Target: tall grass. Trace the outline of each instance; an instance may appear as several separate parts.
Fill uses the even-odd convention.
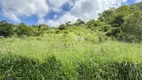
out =
[[[44,37],[40,37],[18,38],[14,38],[0,39],[0,79],[3,80],[57,80],[141,80],[142,78],[142,71],[141,67],[142,59],[142,45],[140,44],[128,43],[113,41],[108,41],[100,43],[94,43],[87,41],[80,41],[72,39],[72,35],[74,33],[70,33],[72,34],[67,35],[69,37],[63,37],[65,36],[61,34],[55,35],[50,35]]]

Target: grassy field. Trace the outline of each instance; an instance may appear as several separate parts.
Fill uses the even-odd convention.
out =
[[[36,37],[14,38],[1,38],[0,41],[0,80],[141,80],[142,78],[142,64],[141,66],[142,60],[142,45],[140,44],[131,43],[127,43],[109,40],[102,42],[98,43],[94,43],[87,41],[80,40],[76,40],[77,36],[73,36],[72,37],[73,33],[71,33],[64,37],[66,35],[61,34],[55,35],[45,35],[41,37]],[[71,38],[73,37],[74,39]]]
[[[50,9],[46,11],[54,15],[42,13],[42,20],[34,20],[37,14],[37,18],[41,18],[41,15],[38,15],[38,11],[35,12],[36,7],[34,9],[34,13],[30,13],[30,15],[26,15],[19,13],[19,15],[12,13],[11,8],[15,12],[23,11],[27,14],[25,9],[21,10],[15,7],[8,8],[7,4],[0,6],[9,10],[12,15],[8,18],[13,18],[20,22],[9,23],[14,21],[10,20],[4,15],[4,20],[0,19],[0,80],[142,80],[142,3],[136,3],[131,5],[121,4],[122,6],[118,8],[117,7],[121,5],[113,5],[108,9],[104,7],[105,11],[101,13],[95,12],[94,17],[92,13],[94,10],[91,11],[91,15],[86,15],[87,13],[85,12],[83,17],[79,16],[75,16],[73,10],[78,10],[76,6],[82,0],[73,0],[74,5],[69,6],[68,2],[73,1],[69,0],[65,5],[62,5],[61,8],[67,7],[71,8],[66,12],[66,10],[61,9],[61,14],[54,14],[54,10]],[[84,0],[79,6],[80,10],[76,12],[84,11],[80,8],[83,8],[88,11],[86,6],[85,9],[83,5],[89,5],[88,2],[94,0]],[[92,4],[87,8],[90,8],[89,11],[93,8]],[[49,2],[51,1],[45,0],[41,2],[51,3]],[[100,5],[97,10],[103,9]],[[69,12],[70,14],[66,16],[63,15]],[[8,11],[2,8],[2,11],[6,12]],[[54,26],[56,27],[50,26],[52,24],[59,26]],[[44,23],[46,24],[39,24],[38,22]],[[51,24],[47,25],[49,20]],[[40,14],[44,11],[41,9]],[[31,4],[34,0],[30,0]],[[33,8],[33,4],[29,6]],[[118,3],[122,1],[117,0]],[[53,7],[50,4],[49,7]],[[65,24],[59,24],[63,22]],[[77,19],[76,22],[73,20]],[[113,6],[118,6],[114,8]],[[47,19],[52,18],[53,15],[53,19]],[[68,22],[65,20],[68,19]]]

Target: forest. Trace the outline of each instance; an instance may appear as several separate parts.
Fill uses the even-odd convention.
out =
[[[58,27],[48,26],[47,24],[31,25],[27,25],[24,23],[16,24],[10,23],[5,20],[0,21],[0,80],[141,80],[142,78],[142,19],[142,3],[136,3],[129,6],[128,5],[124,5],[118,8],[110,8],[110,9],[98,14],[99,16],[97,20],[92,19],[87,22],[83,21],[84,20],[79,19],[73,24],[70,20],[64,24],[59,25]]]

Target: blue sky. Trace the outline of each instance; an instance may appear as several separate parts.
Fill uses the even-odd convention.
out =
[[[127,5],[131,5],[131,4],[135,3],[136,0],[129,0],[125,3],[127,3]]]
[[[74,22],[79,18],[80,18],[85,21],[89,20],[90,19],[95,19],[97,18],[97,14],[102,12],[110,7],[118,7],[124,4],[130,5],[136,2],[141,2],[142,0],[29,0],[31,1],[23,0],[10,0],[12,1],[6,0],[0,0],[0,20],[6,20],[9,22],[17,24],[21,22],[23,22],[29,25],[33,24],[37,24],[44,23],[53,26],[57,26],[68,21],[70,21]]]

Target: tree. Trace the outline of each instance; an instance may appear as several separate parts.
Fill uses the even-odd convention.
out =
[[[40,24],[38,27],[38,31],[43,31],[50,30],[50,26],[49,28],[48,25],[44,24]]]
[[[61,24],[58,28],[60,30],[64,30],[68,27],[64,24]]]
[[[107,10],[100,14],[99,13],[99,18],[98,19],[103,22],[105,22],[109,24],[110,24],[113,19],[113,18],[115,14],[115,9],[113,8],[109,9],[111,10]]]
[[[85,23],[83,20],[79,19],[78,19],[74,25],[79,26],[83,26]]]
[[[122,14],[119,14],[115,15],[113,19],[112,18],[112,22],[111,20],[109,26],[110,24],[112,28],[111,29],[106,35],[108,36],[112,36],[118,39],[119,39],[123,36],[121,36],[122,29],[121,29],[123,24],[125,20],[124,19],[124,15]]]
[[[17,35],[20,36],[26,35],[29,36],[33,35],[32,32],[33,32],[31,28],[26,26],[24,23],[20,23],[16,31]]]
[[[109,32],[105,35],[114,37],[118,39],[122,38],[122,25],[124,24],[125,20],[125,18],[134,13],[135,10],[130,9],[130,7],[125,5],[123,6],[122,6],[116,9],[113,8],[109,10],[105,11],[101,14],[100,15],[99,20],[100,20],[106,23],[111,26],[111,30],[109,30]]]
[[[127,18],[122,28],[123,35],[125,40],[127,41],[134,42],[141,42],[142,40],[142,12],[141,11],[137,11],[139,12],[136,12],[132,15]]]
[[[92,20],[89,20],[86,25],[89,27],[87,28],[91,28],[97,26],[96,22],[93,18]]]
[[[131,5],[130,7],[132,10],[139,11],[137,10],[141,11],[142,9],[142,2],[138,3],[136,3]]]
[[[70,21],[66,22],[67,27],[68,26],[71,26],[71,24],[72,26],[71,21]]]
[[[5,20],[1,21],[0,22],[0,36],[9,37],[7,36],[12,36],[14,34],[13,29],[13,25],[9,23]]]

